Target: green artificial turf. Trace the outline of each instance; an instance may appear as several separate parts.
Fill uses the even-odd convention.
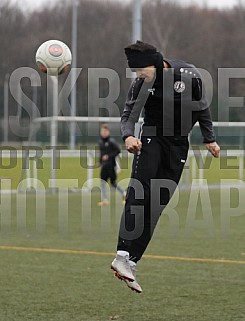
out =
[[[240,205],[241,211],[235,216],[230,218],[228,229],[222,230],[225,208],[221,201],[227,197],[223,190],[210,190],[208,195],[200,194],[196,203],[193,189],[191,197],[190,191],[181,191],[178,202],[175,196],[160,221],[146,255],[212,259],[210,262],[181,261],[174,259],[144,257],[138,265],[138,279],[143,289],[143,293],[139,295],[132,292],[121,282],[115,279],[109,267],[116,247],[118,224],[122,210],[120,195],[112,193],[110,206],[103,208],[103,216],[97,204],[101,197],[95,190],[91,196],[91,214],[88,207],[90,195],[85,193],[70,193],[68,200],[69,206],[68,215],[65,210],[65,194],[59,196],[63,202],[60,206],[58,195],[45,194],[36,200],[35,194],[28,194],[25,202],[25,194],[15,195],[1,195],[1,223],[0,246],[72,250],[99,252],[97,254],[44,252],[22,251],[0,248],[0,321],[106,321],[110,320],[133,321],[245,321],[244,299],[245,295],[245,264],[219,263],[214,260],[245,261],[244,235],[245,217],[243,210],[245,206],[245,197],[239,196],[237,191],[231,194],[230,214],[235,214],[234,208]],[[40,217],[45,214],[42,227],[40,225]],[[200,223],[205,216],[207,225]],[[38,204],[38,217],[36,217],[36,204]]]

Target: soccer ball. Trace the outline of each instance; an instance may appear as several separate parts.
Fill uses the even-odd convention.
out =
[[[50,40],[43,43],[38,49],[36,53],[36,62],[38,67],[42,72],[47,73],[51,76],[56,76],[61,74],[70,70],[71,66],[72,59],[72,55],[70,50],[68,46],[64,43],[60,41],[56,40]]]

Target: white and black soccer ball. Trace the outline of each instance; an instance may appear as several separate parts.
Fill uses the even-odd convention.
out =
[[[47,73],[52,76],[59,75],[70,70],[72,61],[72,55],[70,50],[68,46],[64,43],[58,40],[50,40],[43,43],[38,49],[36,53],[36,62],[38,67],[42,72]]]

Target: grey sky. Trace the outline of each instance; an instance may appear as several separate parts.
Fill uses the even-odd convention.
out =
[[[223,8],[230,8],[232,7],[239,2],[239,1],[244,3],[245,5],[245,0],[178,0],[182,5],[189,4],[203,5],[205,4],[210,7]],[[53,4],[57,1],[55,0],[10,0],[15,3],[16,3],[22,7],[23,8],[38,8],[45,4]],[[113,0],[116,1],[125,2],[125,1],[129,2],[131,0]],[[99,0],[102,1],[106,1],[104,0]],[[72,0],[68,0],[66,1],[70,1]]]

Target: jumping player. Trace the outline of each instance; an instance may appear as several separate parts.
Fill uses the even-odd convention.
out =
[[[195,123],[199,122],[204,144],[214,157],[219,157],[220,148],[216,142],[208,103],[205,94],[204,84],[200,74],[194,66],[183,61],[166,59],[152,45],[138,41],[124,49],[130,69],[136,72],[137,77],[131,85],[121,120],[121,133],[128,151],[135,154],[131,178],[127,193],[126,202],[121,221],[116,257],[110,266],[117,277],[125,282],[133,290],[139,293],[143,291],[136,279],[136,265],[145,251],[152,237],[153,232],[161,213],[168,203],[180,179],[187,157],[189,145],[188,136]],[[135,124],[138,120],[142,108],[144,108],[144,123],[139,138],[134,137]]]

